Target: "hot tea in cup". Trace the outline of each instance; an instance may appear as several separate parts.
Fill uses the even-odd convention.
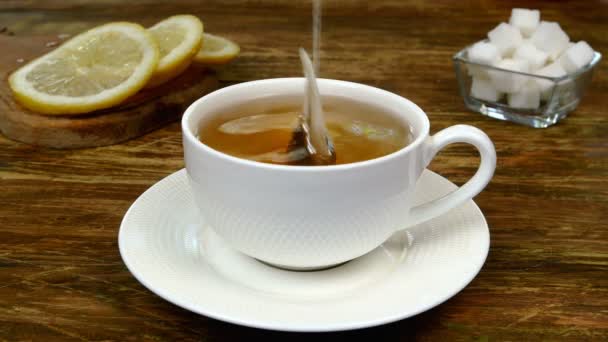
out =
[[[203,123],[198,131],[198,137],[202,143],[218,151],[237,157],[261,162],[285,165],[315,165],[306,153],[292,148],[294,131],[298,125],[301,106],[295,105],[280,97],[275,98],[271,97],[234,108],[227,112],[218,114],[216,119]],[[331,137],[336,157],[335,164],[345,164],[369,160],[393,153],[409,144],[411,140],[410,124],[363,102],[337,97],[324,99],[324,111],[328,132]]]
[[[485,133],[466,124],[453,126],[429,136],[430,125],[426,114],[411,101],[380,89],[355,83],[324,79],[317,80],[326,108],[330,132],[347,132],[343,147],[338,146],[340,139],[333,135],[338,165],[311,166],[299,165],[297,160],[285,159],[285,146],[297,109],[301,104],[306,82],[304,78],[285,78],[248,82],[224,88],[201,98],[187,109],[182,119],[182,126],[185,161],[192,191],[201,212],[201,219],[232,247],[245,254],[270,264],[297,269],[322,268],[350,260],[371,251],[396,232],[438,216],[470,199],[481,191],[491,179],[496,165],[494,146]],[[442,198],[414,207],[412,198],[417,180],[438,151],[448,144],[461,142],[472,144],[480,151],[481,163],[476,174],[463,186]],[[357,127],[370,129],[361,135]]]

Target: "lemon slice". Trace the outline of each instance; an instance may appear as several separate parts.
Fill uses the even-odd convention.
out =
[[[119,103],[136,92],[144,86],[155,70],[158,60],[158,49],[151,35],[140,25],[122,22],[118,22],[99,26],[74,37],[58,48],[18,69],[9,77],[9,84],[16,99],[25,107],[37,112],[47,114],[79,114],[110,107]]]
[[[191,63],[194,57],[201,47],[203,36],[203,24],[197,17],[190,15],[177,15],[168,18],[156,24],[148,29],[155,39],[159,47],[160,59],[156,71],[146,87],[152,87],[160,84],[176,76],[186,69]]]
[[[204,33],[203,38],[203,46],[194,58],[195,62],[199,63],[215,65],[228,63],[237,56],[240,51],[239,45],[225,38],[207,33]]]

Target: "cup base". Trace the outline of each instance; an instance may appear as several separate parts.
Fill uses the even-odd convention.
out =
[[[321,271],[331,269],[345,264],[349,262],[350,260],[343,262],[323,266],[307,267],[295,267],[278,264],[264,261],[259,259],[254,259],[266,265],[276,268],[289,271],[302,272],[310,272]]]

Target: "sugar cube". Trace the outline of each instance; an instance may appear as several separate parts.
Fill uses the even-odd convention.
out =
[[[590,47],[588,43],[584,41],[580,41],[569,48],[560,56],[559,61],[564,70],[568,73],[572,73],[583,67],[589,63],[593,58],[594,54],[594,50]]]
[[[535,82],[529,81],[524,84],[518,92],[508,94],[508,105],[515,108],[530,109],[535,109],[539,108],[540,104],[540,92]]]
[[[513,8],[512,11],[509,23],[513,26],[519,29],[524,37],[530,37],[536,29],[539,24],[540,18],[540,11],[520,8]]]
[[[468,51],[468,59],[472,62],[487,65],[493,65],[497,63],[500,59],[500,55],[498,49],[493,44],[486,42],[478,42],[471,47]],[[468,64],[468,73],[473,76],[482,77],[487,77],[487,73],[484,68],[476,65]]]
[[[509,24],[505,23],[501,23],[487,34],[490,42],[496,46],[502,56],[510,56],[513,52],[517,46],[521,45],[523,39],[519,30],[513,26]]]
[[[539,25],[531,37],[533,44],[539,49],[547,53],[551,60],[556,60],[559,55],[568,47],[569,39],[568,35],[563,31],[557,22],[553,22],[541,21]]]
[[[488,65],[492,65],[500,60],[500,55],[497,47],[491,43],[485,42],[478,42],[471,47],[468,51],[468,59],[473,62]]]
[[[563,67],[563,65],[562,60],[565,55],[565,52],[569,49],[575,45],[575,43],[574,42],[570,42],[569,41],[568,46],[560,55],[555,61],[559,62]]]
[[[533,44],[529,43],[524,43],[516,49],[513,57],[516,59],[523,59],[529,61],[530,71],[534,71],[544,66],[548,59],[548,55],[544,52],[536,48]]]
[[[535,73],[542,76],[555,77],[561,77],[567,74],[559,62],[555,62],[543,68],[536,71]],[[538,87],[541,93],[541,98],[546,100],[551,94],[555,82],[548,80],[537,78],[536,81]]]
[[[503,59],[495,66],[498,68],[507,70],[492,70],[488,72],[490,76],[492,83],[497,90],[501,92],[511,93],[519,91],[522,85],[528,80],[528,76],[513,73],[509,71],[525,72],[529,72],[529,65],[526,60],[514,59]]]
[[[484,79],[476,77],[473,77],[472,82],[471,91],[471,95],[476,98],[483,100],[495,102],[499,100],[502,96],[502,94],[496,90],[496,89],[489,80]]]

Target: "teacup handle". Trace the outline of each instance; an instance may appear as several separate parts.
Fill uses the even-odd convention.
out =
[[[418,224],[438,216],[463,203],[477,195],[490,181],[494,173],[496,165],[496,154],[494,146],[492,142],[484,132],[472,126],[466,125],[454,125],[443,130],[428,138],[423,149],[424,165],[428,165],[437,153],[444,147],[453,143],[467,143],[473,145],[480,152],[480,165],[474,176],[458,189],[442,197],[426,203],[413,207],[410,211],[408,225],[410,226]]]

